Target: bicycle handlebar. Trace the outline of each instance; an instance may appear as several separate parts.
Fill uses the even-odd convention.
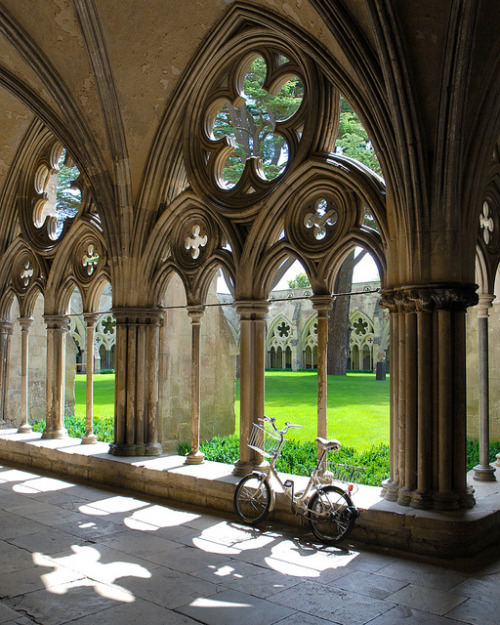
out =
[[[280,430],[276,427],[275,422],[276,421],[275,417],[269,417],[265,415],[263,417],[259,417],[258,420],[263,422],[267,422],[271,423],[272,426],[275,431],[284,434],[286,433],[288,429],[297,428],[295,429],[300,429],[302,426],[299,424],[291,424],[290,422],[286,422],[283,430]]]

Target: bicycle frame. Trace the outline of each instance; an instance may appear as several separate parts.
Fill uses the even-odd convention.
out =
[[[275,468],[276,463],[280,455],[284,442],[284,435],[286,432],[275,429],[276,432],[280,433],[281,437],[280,443],[271,460],[268,466],[263,466],[252,473],[257,474],[264,480],[269,482],[271,476],[275,478],[284,494],[290,501],[292,510],[298,514],[305,515],[309,513],[308,508],[309,497],[314,490],[328,483],[321,480],[321,468],[328,450],[324,449],[321,455],[318,459],[316,466],[312,473],[304,490],[297,493],[294,492],[295,481],[291,479],[282,480]],[[274,510],[276,499],[276,494],[274,488],[270,488],[272,496],[271,501],[270,510]],[[291,482],[291,489],[285,482]]]

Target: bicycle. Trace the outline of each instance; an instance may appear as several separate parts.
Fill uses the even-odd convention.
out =
[[[274,504],[275,495],[270,484],[271,475],[275,478],[290,501],[292,512],[309,520],[314,535],[325,543],[335,544],[346,538],[350,533],[360,513],[359,509],[352,503],[351,495],[355,489],[354,476],[365,469],[344,464],[328,463],[328,451],[339,451],[341,446],[338,440],[329,440],[319,437],[316,440],[322,450],[315,467],[304,490],[294,493],[294,480],[288,479],[283,482],[274,467],[281,453],[285,440],[285,436],[289,429],[302,427],[287,422],[281,431],[275,426],[275,417],[265,417],[260,420],[262,424],[253,424],[248,446],[271,460],[269,464],[242,478],[236,488],[234,495],[234,506],[239,519],[247,524],[256,525],[265,520]],[[339,483],[344,486],[334,485],[333,481]]]

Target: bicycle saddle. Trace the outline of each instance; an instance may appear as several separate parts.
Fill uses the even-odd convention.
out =
[[[317,437],[316,442],[324,449],[328,451],[332,450],[336,451],[340,450],[341,446],[340,442],[338,440],[334,439],[328,440],[321,437]]]

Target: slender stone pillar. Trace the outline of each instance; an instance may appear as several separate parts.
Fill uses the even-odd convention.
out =
[[[192,337],[191,387],[191,449],[189,453],[186,457],[185,464],[200,464],[204,462],[204,454],[199,450],[200,440],[200,386],[201,364],[201,322],[204,312],[204,306],[188,306],[188,314],[191,319]]]
[[[86,323],[86,401],[86,433],[82,440],[82,444],[94,444],[98,442],[93,430],[93,402],[94,388],[93,384],[94,368],[94,347],[95,325],[98,315],[91,313],[84,313],[84,319]]]
[[[66,315],[45,315],[45,320],[47,327],[47,388],[46,427],[41,438],[52,439],[58,439],[67,437],[67,431],[64,426],[65,390],[66,338],[69,320]]]
[[[161,454],[161,446],[158,441],[158,382],[159,360],[159,330],[164,315],[157,309],[137,309],[114,309],[113,313],[116,320],[115,405],[115,441],[110,446],[110,453],[119,456],[157,455]]]
[[[482,294],[479,296],[478,311],[478,345],[479,369],[479,464],[474,467],[474,479],[480,481],[496,481],[495,473],[496,469],[490,465],[489,458],[489,362],[488,358],[489,354],[488,333],[488,313],[495,295]]]
[[[466,482],[465,309],[477,302],[474,285],[447,285],[437,284],[384,290],[382,304],[390,310],[392,356],[391,371],[391,477],[384,485],[382,493],[386,499],[417,508],[430,508],[445,510],[473,507],[474,503],[472,492]]]
[[[251,472],[252,468],[262,463],[262,456],[247,446],[253,423],[258,423],[258,418],[264,417],[265,393],[265,320],[269,304],[265,302],[239,301],[234,303],[240,319],[240,458],[235,464],[234,475],[245,475]]]
[[[12,322],[4,320],[0,321],[0,418],[4,418],[5,400],[7,392],[8,378],[7,372],[9,343],[12,332]]]
[[[313,296],[311,299],[313,307],[317,312],[317,384],[318,388],[317,399],[317,436],[327,438],[327,358],[328,336],[328,317],[330,309],[332,305],[332,299],[330,295]],[[318,455],[322,452],[318,446],[318,448]]]
[[[20,317],[19,322],[21,329],[21,413],[22,423],[18,430],[19,433],[27,433],[32,431],[32,427],[29,423],[29,330],[33,321],[32,317]]]

